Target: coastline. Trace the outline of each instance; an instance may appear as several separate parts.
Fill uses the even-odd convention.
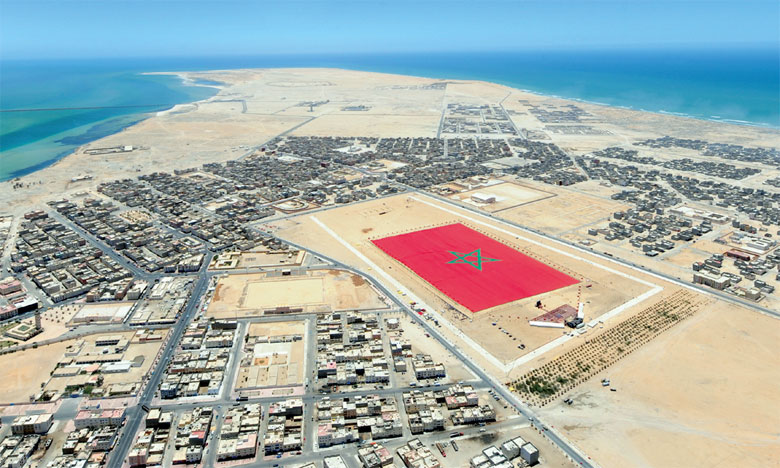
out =
[[[593,101],[577,98],[566,97],[552,94],[547,94],[525,89],[519,89],[519,90],[540,96],[594,105],[647,113],[678,117],[682,118],[733,125],[737,125],[769,129],[780,130],[780,125],[772,125],[768,123],[754,122],[741,120],[720,118],[713,116],[710,118],[705,118],[685,113],[660,110],[655,111],[628,106],[617,105]]]
[[[677,117],[702,121],[761,128],[776,130],[780,130],[780,123],[773,125],[767,123],[733,119],[727,119],[714,116],[707,118],[685,113],[662,110],[651,110],[625,105],[619,105],[543,92],[515,86],[499,80],[491,81],[472,79],[460,79],[411,74],[398,74],[364,70],[353,68],[331,68],[327,67],[291,68],[275,67],[271,68],[255,68],[221,69],[179,72],[148,72],[142,74],[149,75],[177,75],[184,81],[193,81],[187,75],[196,74],[226,73],[244,71],[285,70],[323,70],[346,71],[361,73],[375,73],[385,75],[392,75],[429,80],[470,82],[495,84],[540,97],[556,99],[625,110]],[[215,85],[216,88],[223,89],[227,85],[223,82],[222,86]]]
[[[187,105],[206,100],[197,100],[173,104],[166,108],[160,110],[114,115],[62,131],[45,137],[4,151],[6,157],[10,159],[25,157],[25,153],[32,151],[38,154],[47,153],[52,157],[0,175],[0,182],[13,181],[57,164],[63,159],[78,153],[87,145],[112,135],[118,134],[148,119],[170,111],[183,104]],[[138,75],[155,75],[174,76],[180,80],[179,86],[210,88],[217,89],[215,95],[224,87],[213,83],[199,83],[179,73],[134,73]],[[109,129],[104,128],[112,123],[116,125]],[[85,140],[74,144],[71,140]],[[69,149],[57,148],[58,145]],[[92,138],[89,133],[96,133]]]
[[[163,171],[238,158],[279,134],[350,136],[436,136],[445,91],[422,91],[423,87],[445,80],[430,78],[329,68],[290,68],[286,69],[239,69],[198,72],[153,72],[157,74],[174,75],[184,82],[195,83],[199,79],[219,81],[219,92],[208,98],[174,106],[148,115],[118,132],[80,146],[51,165],[20,177],[20,184],[43,185],[27,196],[27,190],[9,190],[15,178],[0,183],[5,193],[0,200],[8,206],[28,205],[26,198],[42,197],[74,190],[91,190],[102,181],[162,170]],[[665,135],[694,135],[725,143],[739,142],[751,146],[780,146],[780,131],[769,127],[740,125],[721,121],[700,119],[559,98],[510,87],[499,83],[474,80],[447,80],[456,100],[463,89],[485,102],[501,102],[509,108],[517,98],[560,105],[575,104],[598,115],[611,126],[621,125],[632,135],[631,140]],[[362,103],[376,100],[376,106],[396,112],[400,105],[409,108],[396,119],[408,120],[407,125],[400,125],[387,114],[345,112],[338,107],[325,111],[312,111],[295,103],[320,100],[324,92],[333,93],[342,102]],[[83,151],[93,145],[108,146],[132,145],[146,149],[115,155],[89,155]],[[582,151],[593,150],[616,144],[628,144],[629,139],[621,135],[622,141],[600,136],[590,137],[592,148],[583,147]],[[526,116],[522,112],[511,116],[519,129],[538,121],[522,121]],[[567,136],[553,136],[553,141],[563,147],[572,147]],[[89,183],[70,183],[71,178],[91,175]],[[426,105],[417,101],[423,96],[439,96]],[[250,112],[241,111],[241,101],[250,103]],[[387,106],[399,94],[400,104]],[[323,87],[325,81],[332,85]]]
[[[398,74],[363,70],[351,68],[334,68],[322,67],[300,68],[286,68],[277,67],[273,68],[250,68],[205,70],[201,71],[167,72],[147,72],[141,74],[148,75],[174,75],[180,77],[184,83],[195,81],[187,75],[195,74],[204,75],[211,74],[250,71],[256,72],[278,70],[322,70],[345,71],[360,73],[374,73],[384,75],[392,75],[436,81],[452,81],[481,83],[498,85],[522,92],[545,98],[549,98],[617,109],[690,119],[700,121],[760,128],[774,130],[780,130],[780,124],[775,126],[768,123],[731,119],[726,119],[718,117],[705,118],[685,113],[661,110],[654,111],[631,106],[611,104],[574,97],[570,97],[518,87],[499,81],[491,81],[471,79],[459,79],[410,74]],[[219,85],[204,85],[194,84],[198,86],[211,86],[221,90],[229,86],[226,82]]]
[[[718,116],[713,116],[706,118],[686,113],[662,110],[650,110],[633,106],[612,104],[608,103],[544,92],[515,86],[500,80],[492,81],[473,79],[459,79],[411,74],[398,74],[363,70],[355,68],[306,67],[302,68],[270,67],[272,68],[254,68],[220,69],[196,71],[146,72],[140,74],[147,75],[171,75],[179,77],[185,85],[213,87],[222,90],[230,85],[217,81],[218,84],[197,84],[189,75],[195,74],[202,75],[248,71],[293,70],[323,70],[346,71],[361,73],[375,73],[385,75],[391,75],[430,80],[471,82],[495,84],[537,96],[593,105],[639,112],[678,117],[702,121],[761,128],[776,130],[780,130],[780,123],[773,125],[768,123],[722,118]]]
[[[0,176],[0,182],[11,181],[29,175],[33,174],[38,171],[55,165],[63,159],[77,152],[84,146],[92,142],[113,134],[119,133],[130,127],[135,125],[148,118],[153,117],[156,113],[145,113],[141,114],[129,114],[125,116],[115,117],[110,117],[104,120],[71,129],[48,137],[50,145],[73,146],[73,148],[57,151],[55,147],[51,148],[53,156],[47,160],[40,161],[33,165],[25,167],[16,171],[9,172],[8,176]],[[69,145],[62,141],[71,138],[77,138],[72,133],[80,130],[87,131],[116,120],[124,120],[127,119],[132,121],[121,124],[113,131],[105,133],[87,142],[77,145]],[[10,153],[17,151],[17,147],[7,151]],[[42,142],[34,142],[30,144],[39,144]]]
[[[703,121],[762,128],[780,130],[780,122],[776,125],[767,123],[733,119],[726,119],[714,116],[707,118],[685,113],[662,110],[650,110],[627,105],[620,105],[601,102],[575,97],[571,97],[524,88],[515,86],[510,83],[500,80],[492,81],[473,79],[461,79],[420,75],[413,74],[409,75],[404,74],[399,76],[404,76],[429,80],[454,81],[466,81],[495,84],[540,97],[549,98],[620,109],[632,111],[671,116]],[[362,73],[372,73],[391,74],[393,73],[375,72],[352,68],[332,68],[332,70],[337,70],[352,71]],[[273,70],[274,68],[266,69],[235,69],[238,70]],[[213,72],[224,72],[230,70],[213,70]],[[312,70],[321,69],[331,69],[329,68],[311,68]],[[212,71],[198,72],[201,73],[208,73]],[[286,68],[278,68],[283,71]]]
[[[455,81],[463,81],[491,83],[538,96],[563,100],[579,103],[667,116],[672,116],[708,122],[776,130],[780,129],[780,123],[775,125],[763,122],[726,118],[716,115],[707,117],[687,113],[663,110],[649,110],[637,105],[623,105],[546,92],[517,86],[505,80],[457,79]],[[277,67],[265,68],[218,69],[198,71],[161,71],[135,72],[136,75],[151,76],[170,76],[178,78],[181,86],[190,87],[201,87],[214,89],[218,93],[230,86],[227,83],[213,79],[213,75],[246,71],[262,71],[294,69],[301,70],[326,70],[353,71],[357,73],[376,73],[432,80],[451,80],[451,78],[424,74],[398,75],[377,71],[371,71],[347,66],[335,68],[283,68]],[[49,165],[81,150],[83,145],[79,145],[71,150],[53,151],[51,158],[9,173],[2,180],[11,180],[25,175],[34,173]],[[144,113],[134,114],[137,118],[135,122],[120,125],[111,132],[101,134],[84,144],[88,144],[106,136],[124,131],[129,126],[136,125],[142,121],[160,114],[174,112],[180,104],[196,104],[198,99],[184,103],[175,104],[166,109]],[[92,128],[111,122],[112,117],[101,121],[92,122]],[[208,78],[197,78],[197,76],[211,76]],[[23,154],[16,157],[24,158]]]
[[[209,82],[202,81],[199,83],[197,79],[190,78],[189,74],[194,73],[208,73],[208,71],[198,71],[194,72],[178,71],[173,71],[169,72],[142,72],[138,75],[151,76],[175,76],[179,78],[184,86],[188,86],[211,87],[220,90],[224,89],[227,85],[221,82],[213,80]]]

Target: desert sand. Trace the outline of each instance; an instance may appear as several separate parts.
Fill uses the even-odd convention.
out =
[[[527,321],[543,313],[534,306],[538,299],[552,308],[565,304],[576,305],[578,300],[585,303],[586,319],[592,320],[651,290],[655,286],[650,283],[644,284],[599,268],[594,268],[582,258],[573,258],[551,249],[524,240],[473,222],[470,215],[461,216],[437,209],[415,198],[403,194],[392,197],[344,207],[310,215],[305,214],[287,221],[274,223],[277,228],[275,234],[370,272],[371,267],[358,260],[347,249],[325,233],[316,222],[321,222],[334,231],[377,265],[408,286],[460,330],[476,341],[489,353],[504,364],[527,354],[561,336],[564,330],[529,326]],[[474,313],[453,301],[374,245],[370,240],[453,222],[461,222],[545,263],[580,279],[582,283]],[[497,371],[502,379],[507,378],[503,371]],[[546,214],[549,219],[555,218],[553,214]],[[526,349],[517,348],[522,342]]]
[[[780,131],[705,121],[550,98],[486,82],[435,79],[329,69],[269,69],[178,73],[185,79],[202,78],[224,82],[217,96],[199,102],[176,106],[125,130],[89,144],[54,165],[19,179],[24,188],[14,189],[11,181],[0,184],[0,201],[4,211],[17,216],[55,197],[75,197],[105,181],[229,160],[252,154],[280,135],[319,136],[437,137],[448,103],[501,104],[517,128],[539,140],[557,144],[571,156],[666,135],[750,146],[779,147]],[[776,466],[780,449],[776,396],[780,379],[773,349],[780,336],[777,320],[717,300],[711,306],[672,328],[569,392],[573,406],[551,401],[540,414],[602,466]],[[460,220],[464,216],[430,208],[404,195],[317,213],[317,218],[363,255],[438,309],[458,332],[442,329],[442,334],[497,378],[505,380],[556,358],[588,340],[590,335],[580,335],[516,367],[504,367],[562,336],[560,330],[534,329],[526,324],[534,312],[532,305],[521,301],[472,316],[370,244],[370,239]],[[485,208],[498,216],[578,242],[588,239],[587,228],[628,207],[608,197],[619,189],[590,181],[563,188],[523,180],[520,187],[496,187],[499,204]],[[658,288],[658,293],[622,311],[619,320],[607,319],[598,329],[608,328],[675,292],[679,288],[624,267],[612,265],[613,273],[599,268],[604,259],[570,257],[571,248],[550,249],[546,240],[530,244],[489,226],[480,226],[486,233],[523,251],[533,250],[542,260],[576,274],[593,286],[585,290],[566,288],[544,295],[546,303],[570,303],[582,297],[589,318],[596,318]],[[263,276],[233,275],[222,280],[208,314],[219,317],[251,316],[269,306],[296,305],[316,310],[319,304],[332,303],[343,309],[384,306],[370,286],[340,277],[349,288],[337,289],[336,275],[296,278],[302,289],[263,284]],[[6,401],[23,401],[45,380],[64,343],[0,357],[7,375],[2,386]],[[270,229],[281,237],[312,248],[373,274],[371,267],[305,214],[274,222]],[[594,135],[566,134],[536,118],[530,111],[535,106],[554,108],[572,104],[589,113]],[[690,281],[690,262],[715,249],[715,233],[696,244],[678,248],[653,261],[653,269]],[[595,248],[640,264],[647,258],[624,245],[598,241]],[[748,188],[767,188],[763,181],[777,176],[777,171],[762,165],[762,172],[738,182]],[[699,153],[679,148],[646,151],[654,157],[704,159]],[[86,149],[132,144],[133,152],[110,155],[88,155]],[[21,368],[10,364],[27,355],[39,365]],[[404,323],[409,337],[423,339],[415,325]],[[617,392],[603,389],[598,380],[609,376]],[[506,334],[522,339],[527,349],[519,350]],[[755,164],[709,158],[747,168]],[[767,299],[764,306],[778,308],[777,299]],[[491,322],[501,322],[506,333],[496,331]],[[469,336],[481,349],[473,348],[463,337]]]
[[[0,368],[2,372],[0,380],[0,403],[5,404],[12,403],[29,402],[29,396],[41,391],[41,384],[47,381],[51,372],[56,364],[62,357],[65,349],[71,344],[70,340],[1,356],[0,357]],[[31,365],[19,365],[20,362],[29,362]]]
[[[777,321],[742,308],[720,304],[703,311],[661,335],[631,355],[568,394],[575,402],[571,407],[560,401],[542,410],[540,414],[604,467],[636,466],[688,467],[693,466],[775,466],[780,452],[780,415],[777,411],[776,397],[780,391],[780,366],[772,365],[776,360],[775,351],[769,343],[776,343],[780,337]],[[601,378],[609,378],[617,392],[611,392],[600,384]]]
[[[364,309],[385,308],[386,304],[380,300],[376,291],[361,278],[348,272],[336,270],[311,271],[304,275],[284,276],[269,276],[261,273],[229,275],[218,282],[214,297],[206,314],[218,318],[231,318],[263,315],[264,311],[281,307],[300,308],[303,313],[328,312],[332,310]]]

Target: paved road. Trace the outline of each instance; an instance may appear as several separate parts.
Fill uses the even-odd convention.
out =
[[[364,276],[380,291],[419,324],[485,383],[470,383],[478,388],[491,387],[508,402],[532,424],[545,432],[547,436],[576,462],[584,466],[594,466],[582,454],[554,431],[548,429],[530,409],[505,387],[483,371],[478,365],[440,334],[437,329],[408,308],[404,299],[373,276],[320,253],[282,239],[291,246],[308,251],[333,265],[309,267],[305,269],[339,268]],[[211,278],[223,274],[235,274],[236,272],[209,272],[206,268],[215,254],[208,252],[197,281],[183,313],[173,330],[156,365],[149,378],[136,406],[129,408],[126,414],[127,422],[109,461],[108,468],[119,468],[126,457],[136,433],[145,415],[140,406],[151,403],[169,360],[175,350],[186,326],[194,314]],[[404,187],[409,191],[485,218],[489,218],[524,232],[531,233],[582,252],[588,253],[630,268],[640,268],[646,273],[684,287],[778,317],[779,313],[721,292],[696,286],[665,274],[651,271],[627,261],[585,248],[576,244],[518,224],[471,207],[462,205],[442,197],[410,187]],[[150,282],[164,275],[145,272],[68,219],[50,209],[52,218],[62,223],[82,236],[92,245],[99,249],[140,278]],[[232,353],[233,361],[226,375],[221,396],[218,400],[203,402],[162,404],[163,408],[180,411],[200,406],[225,406],[230,403],[231,389],[236,376],[240,352],[239,348]],[[318,459],[331,450],[313,452],[313,423],[308,426],[304,455],[294,458],[295,464]],[[397,395],[412,387],[340,392],[339,397],[375,394],[384,395]],[[309,415],[314,402],[325,396],[313,393],[313,377],[303,398]],[[310,363],[316,358],[316,349],[310,335],[314,325],[308,323],[306,360]],[[216,455],[216,444],[212,443],[205,461],[205,466],[213,466]],[[221,408],[217,413],[219,417],[211,440],[215,442],[225,409]],[[267,403],[287,399],[278,397],[254,398],[250,402]],[[250,466],[269,466],[280,461],[257,462]],[[240,273],[266,271],[262,267],[239,271]],[[432,386],[415,389],[430,390],[446,388]],[[339,206],[321,208],[315,211],[322,211]],[[425,435],[426,440],[437,435]],[[242,321],[241,326],[247,327],[246,321]],[[336,448],[332,453],[337,453],[342,449]],[[270,220],[265,223],[272,223],[278,220]],[[491,431],[497,426],[491,424]]]
[[[442,203],[510,226],[521,231],[534,234],[556,243],[562,244],[578,251],[596,256],[604,260],[633,269],[640,269],[645,273],[686,288],[691,289],[703,294],[709,295],[780,319],[780,312],[762,306],[750,301],[710,288],[694,284],[635,263],[584,247],[578,244],[556,236],[548,234],[542,231],[524,226],[496,215],[465,204],[458,203],[450,199],[392,180],[387,180],[385,175],[385,181],[390,182],[394,185],[402,187],[408,192],[417,194],[421,196],[432,198]],[[355,170],[365,175],[376,175],[360,167],[340,165]],[[336,208],[332,207],[322,207],[318,211]]]
[[[94,247],[99,249],[106,255],[118,263],[137,277],[148,281],[152,280],[163,275],[149,273],[140,268],[128,260],[122,255],[100,241],[91,234],[66,217],[62,215],[52,208],[47,208],[46,210],[50,217],[59,222],[68,228],[74,231],[86,240],[90,244]]]
[[[230,358],[221,387],[220,396],[218,400],[214,401],[201,402],[196,406],[211,406],[215,409],[212,424],[212,429],[208,437],[208,449],[203,459],[203,467],[213,467],[216,462],[216,458],[218,453],[218,443],[226,411],[231,401],[231,391],[234,385],[242,355],[242,348],[244,344],[244,337],[248,329],[249,324],[246,322],[240,322],[237,327],[233,346],[230,353]]]
[[[453,345],[426,321],[406,307],[404,300],[371,275],[299,245],[285,241],[294,247],[306,250],[338,267],[367,277],[377,288],[444,345],[446,349],[461,360],[473,372],[485,382],[489,382],[496,392],[511,404],[533,424],[537,425],[546,432],[548,437],[573,459],[583,466],[593,466],[578,451],[553,431],[547,430],[534,413],[502,385],[484,372],[480,367]],[[204,292],[210,278],[223,272],[207,272],[206,267],[214,254],[210,253],[201,271],[200,276],[183,315],[174,329],[159,362],[150,377],[137,405],[127,410],[127,423],[109,463],[109,467],[120,467],[128,451],[145,413],[141,410],[140,405],[150,403],[162,377],[168,360],[175,350],[182,333]],[[490,215],[479,210],[457,204],[449,200],[414,189],[408,188],[413,192],[436,199],[444,203],[483,217],[494,218],[517,229],[535,234],[549,239],[630,267],[637,267],[628,262],[606,256],[571,243]],[[53,217],[83,236],[93,245],[142,278],[152,279],[155,275],[144,272],[58,213],[51,213]],[[223,394],[217,401],[164,405],[165,408],[182,410],[204,405],[226,405],[229,401],[230,390],[237,371],[236,366],[240,353],[234,353],[234,361],[223,385]],[[339,396],[353,396],[373,394],[396,395],[405,389],[392,388],[381,390],[370,390],[340,393]],[[323,397],[309,392],[302,397],[309,410],[315,401]],[[764,309],[753,304],[746,303],[728,295],[714,293],[725,299],[756,309]],[[216,455],[216,444],[212,444],[206,460],[206,466],[213,466]],[[308,427],[305,450],[309,454],[313,446],[312,427]],[[249,400],[266,403],[285,399],[278,397],[268,397]],[[218,412],[220,417],[213,435],[215,441],[225,409]],[[313,359],[315,350],[311,349],[306,353],[307,360]],[[669,281],[680,283],[677,279],[655,273]],[[296,457],[296,462],[306,461],[300,457]],[[701,290],[705,293],[714,294],[709,290]],[[780,316],[775,312],[766,310],[773,315]],[[257,464],[262,467],[266,462]]]
[[[460,204],[440,196],[409,187],[410,190],[422,196],[431,198],[448,205],[510,226],[518,230],[536,235],[584,253],[594,255],[608,262],[615,263],[633,269],[640,269],[644,273],[672,283],[685,288],[691,289],[703,294],[716,297],[730,303],[736,304],[780,319],[780,312],[772,310],[757,304],[717,290],[697,285],[680,279],[616,257],[584,247],[573,242],[568,241],[535,229],[529,228],[475,208]]]
[[[354,443],[343,445],[339,445],[305,453],[290,458],[263,460],[240,465],[247,468],[267,468],[278,464],[282,466],[299,466],[312,462],[319,461],[328,456],[340,455],[349,466],[356,468],[362,467],[354,455],[359,444]],[[437,442],[449,442],[453,440],[460,441],[467,438],[480,435],[480,426],[464,427],[447,430],[418,434],[381,440],[377,441],[392,453],[411,439],[416,438],[430,447],[437,457],[441,458],[436,449],[431,446]],[[498,430],[529,427],[529,423],[521,418],[514,418],[502,422],[490,424],[486,429],[491,432]],[[453,439],[448,436],[454,431],[463,432],[463,436]],[[446,453],[453,453],[451,446],[446,449]],[[449,466],[444,458],[444,466]],[[351,455],[346,455],[346,451]]]
[[[326,398],[353,398],[370,395],[389,396],[412,390],[430,391],[446,389],[456,384],[444,384],[437,386],[388,388],[380,389],[366,389],[350,391],[342,391],[332,394],[323,394],[311,392],[300,396],[275,396],[250,398],[246,401],[239,404],[256,403],[266,404],[281,401],[293,398],[300,398],[304,403],[309,402],[314,402]],[[164,403],[154,406],[164,410],[175,411],[191,410],[197,407],[231,404],[238,404],[228,399],[221,400],[216,400],[181,402],[175,400],[170,403]],[[467,384],[472,386],[476,389],[481,389],[490,388],[489,384],[482,382],[467,382]]]
[[[526,135],[524,135],[522,131],[515,123],[506,109],[503,104],[512,94],[510,91],[499,103],[500,107],[505,114],[516,133],[519,138],[523,139],[527,139]]]
[[[306,120],[282,132],[258,145],[252,147],[241,156],[238,157],[237,160],[241,160],[249,156],[255,152],[263,147],[268,145],[268,143],[289,133],[304,125],[308,124],[308,123],[320,116],[312,116]]]
[[[136,433],[146,413],[142,410],[141,406],[150,404],[161,381],[168,362],[175,351],[178,344],[188,323],[193,316],[209,284],[211,276],[206,274],[206,268],[215,254],[208,252],[200,271],[200,276],[192,291],[184,310],[170,334],[158,361],[153,369],[139,398],[137,405],[126,410],[126,423],[112,452],[107,465],[108,468],[121,468],[130,448]]]
[[[550,440],[568,455],[572,459],[581,466],[590,467],[595,466],[581,452],[562,437],[540,422],[538,417],[510,391],[503,385],[484,371],[480,365],[476,363],[440,334],[438,330],[409,308],[407,302],[394,291],[389,290],[384,284],[371,275],[339,261],[324,254],[294,243],[284,239],[279,239],[298,249],[306,250],[319,257],[332,263],[337,266],[351,271],[366,278],[380,291],[419,324],[433,337],[437,339],[443,346],[483,381],[488,383],[497,393],[536,426],[543,430]]]
[[[161,355],[138,400],[138,404],[126,410],[126,423],[108,464],[109,468],[120,468],[129,450],[145,414],[141,407],[151,403],[164,373],[167,363],[174,352],[186,326],[192,317],[212,277],[223,272],[208,272],[207,267],[214,254],[209,252],[199,273],[199,278],[193,290],[183,313],[172,331]],[[447,341],[438,331],[406,307],[404,300],[373,277],[348,265],[339,262],[320,253],[308,250],[318,257],[332,263],[337,267],[353,272],[368,278],[382,293],[392,300],[418,323],[423,326],[430,335],[436,338],[479,377],[490,385],[519,411],[533,421],[530,411],[501,385],[482,371],[480,367]],[[152,281],[159,275],[151,274],[142,270],[63,216],[55,212],[51,212],[52,217],[83,236],[88,242],[122,265],[142,279]],[[205,405],[227,405],[235,374],[239,353],[234,353],[234,361],[224,383],[221,398],[216,401],[163,405],[164,408],[182,410]],[[390,388],[381,390],[366,390],[339,393],[340,397],[374,394],[395,396],[405,390],[401,388]],[[550,434],[551,438],[576,460],[586,466],[590,465],[584,460],[578,460],[579,454],[564,441]],[[315,401],[324,397],[310,392],[303,396],[304,403],[310,408]],[[212,466],[216,456],[216,444],[212,444],[206,459],[207,466]],[[266,403],[283,399],[278,397],[251,399],[251,400]],[[306,442],[307,451],[313,449],[313,437],[309,436]],[[314,359],[315,349],[311,346],[307,353],[307,360]],[[225,410],[220,410],[217,425],[221,422]],[[431,390],[445,388],[447,386],[421,388]],[[294,247],[307,250],[305,247],[286,242]],[[487,384],[474,383],[474,387],[482,387]],[[218,434],[218,430],[212,434]]]

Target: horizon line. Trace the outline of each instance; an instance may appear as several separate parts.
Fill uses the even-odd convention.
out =
[[[776,52],[780,51],[780,43],[757,42],[753,43],[682,44],[642,44],[619,46],[565,47],[552,46],[548,47],[507,49],[475,49],[395,50],[371,51],[330,51],[308,52],[299,51],[285,52],[231,53],[226,54],[214,53],[201,54],[125,55],[41,56],[0,56],[0,61],[76,60],[114,60],[137,59],[193,59],[278,57],[320,57],[325,56],[342,57],[376,55],[374,56],[445,54],[511,54],[534,53],[563,53],[646,52],[698,52],[755,51]]]

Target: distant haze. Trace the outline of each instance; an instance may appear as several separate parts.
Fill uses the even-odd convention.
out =
[[[376,2],[291,1],[285,2],[185,1],[67,1],[5,0],[0,3],[0,59],[39,58],[143,57],[265,54],[537,50],[541,49],[668,48],[778,47],[780,2],[751,0],[729,1],[570,1]]]

